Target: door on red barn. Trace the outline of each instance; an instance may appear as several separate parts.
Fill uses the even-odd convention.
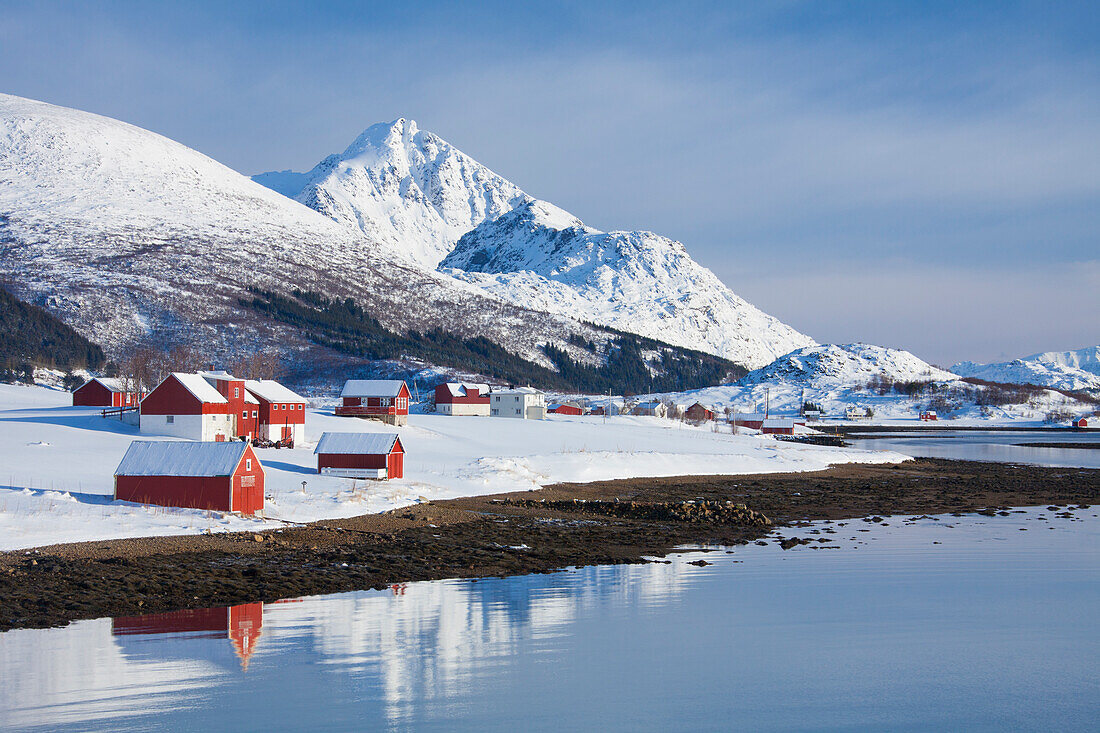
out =
[[[293,435],[293,430],[291,426],[282,426],[282,440],[286,441],[292,439]]]
[[[225,442],[225,436],[222,434],[216,434],[215,437],[215,442]]]

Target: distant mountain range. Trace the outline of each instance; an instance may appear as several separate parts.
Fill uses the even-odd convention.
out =
[[[967,361],[958,363],[951,367],[952,372],[961,376],[979,378],[987,381],[1036,385],[1070,391],[1084,391],[1100,393],[1100,346],[1093,346],[1073,351],[1045,352],[1005,362],[982,364]]]

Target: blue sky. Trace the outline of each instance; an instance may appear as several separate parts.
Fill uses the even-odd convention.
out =
[[[821,341],[863,341],[909,349],[931,361],[989,360],[1100,342],[1100,3],[864,2],[832,3],[324,3],[49,3],[0,2],[0,90],[116,117],[177,139],[247,174],[282,168],[307,169],[374,122],[409,116],[516,183],[602,229],[649,229],[679,239],[737,293]]]

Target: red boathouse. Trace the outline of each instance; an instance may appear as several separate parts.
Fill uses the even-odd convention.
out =
[[[115,472],[115,499],[171,507],[183,507],[252,514],[263,509],[265,473],[250,444],[242,442],[195,442],[133,441]]]
[[[392,425],[403,425],[407,423],[410,394],[408,387],[403,380],[347,380],[341,394],[342,404],[335,408],[335,415],[377,419]]]
[[[72,406],[112,407],[129,407],[136,406],[145,395],[141,391],[127,389],[122,379],[117,378],[97,377],[89,380],[72,392]]]
[[[318,462],[318,473],[353,478],[393,479],[403,477],[403,462],[404,450],[398,434],[359,433],[346,433],[324,432],[315,450]]]

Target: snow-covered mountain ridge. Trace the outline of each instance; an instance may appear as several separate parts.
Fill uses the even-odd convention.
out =
[[[463,236],[441,264],[441,269],[508,301],[621,329],[682,346],[721,355],[752,367],[761,366],[790,351],[814,343],[809,338],[763,312],[733,293],[709,270],[696,263],[679,242],[645,231],[605,233],[586,226],[573,216],[543,201],[529,201],[495,220],[488,221]]]
[[[261,344],[299,350],[312,348],[304,335],[242,309],[238,301],[252,285],[284,293],[294,288],[323,292],[334,298],[353,297],[392,330],[441,328],[464,337],[481,335],[526,358],[550,366],[540,346],[548,342],[564,345],[574,332],[602,342],[607,335],[572,320],[510,306],[448,276],[393,257],[385,247],[177,142],[118,120],[8,95],[0,95],[0,272],[18,296],[43,304],[115,356],[150,337],[160,344],[193,343],[228,358]]]
[[[950,367],[953,373],[966,377],[972,377],[1001,383],[1028,384],[1071,391],[1100,392],[1100,346],[1093,346],[1073,351],[1055,352],[1044,352],[1009,361],[989,364],[980,364],[973,362],[961,362]]]
[[[254,175],[254,180],[290,196],[355,232],[365,234],[403,259],[443,271],[506,302],[600,324],[721,356],[752,368],[766,364],[776,357],[815,342],[736,296],[711,272],[696,263],[680,242],[648,232],[600,232],[554,205],[536,199],[432,133],[420,130],[414,121],[404,119],[371,126],[342,153],[329,156],[306,174],[283,171]]]

